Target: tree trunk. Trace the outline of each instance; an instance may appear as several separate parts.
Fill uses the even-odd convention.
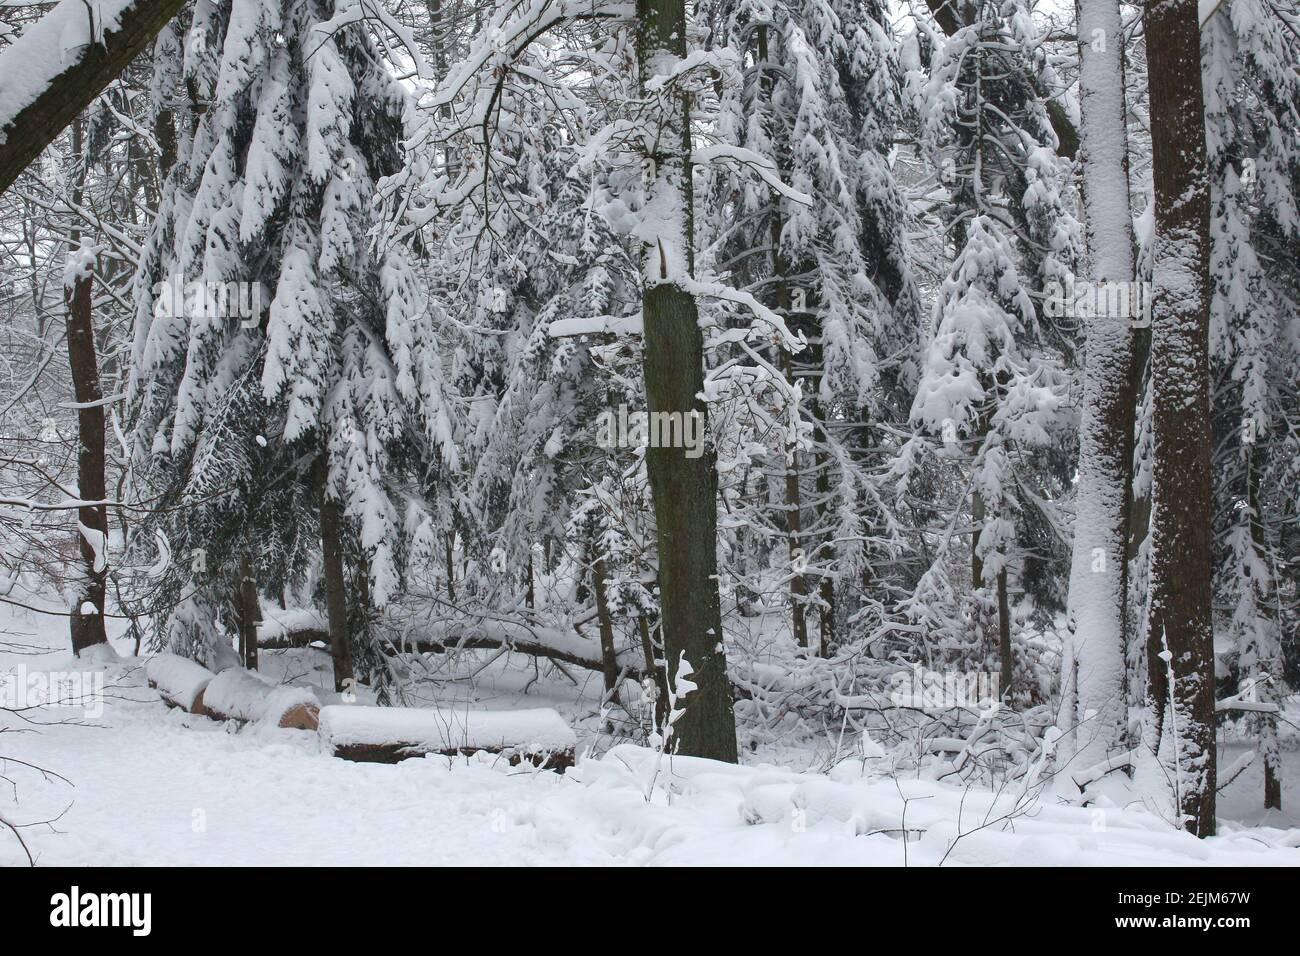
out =
[[[240,560],[239,610],[241,649],[244,668],[253,671],[258,670],[258,625],[261,621],[260,604],[251,560],[245,553]]]
[[[445,540],[445,563],[446,569],[448,598],[450,604],[454,605],[456,600],[455,586],[454,547],[455,531],[447,532]]]
[[[1078,477],[1078,497],[1069,588],[1069,625],[1062,686],[1069,688],[1061,713],[1078,768],[1100,763],[1119,743],[1126,719],[1125,670],[1128,526],[1132,465],[1133,395],[1130,380],[1133,351],[1133,324],[1127,317],[1099,314],[1086,317],[1086,350]],[[1132,222],[1129,198],[1124,93],[1123,44],[1118,0],[1078,0],[1078,31],[1081,61],[1080,97],[1085,213],[1091,281],[1132,287],[1135,277]]]
[[[78,496],[81,501],[103,502],[106,498],[105,414],[98,367],[92,308],[93,267],[89,261],[69,276],[70,287],[65,283],[67,346],[78,420]],[[72,592],[70,635],[73,652],[77,655],[92,645],[108,643],[104,621],[108,550],[107,507],[101,503],[78,508],[78,544],[82,565]],[[74,127],[72,142],[74,162],[82,163],[82,126],[79,120]],[[81,231],[73,228],[69,237],[69,258],[81,255]],[[84,166],[75,177],[71,198],[73,205],[81,205]]]
[[[681,754],[737,762],[734,719],[722,632],[716,553],[716,454],[708,447],[696,458],[687,458],[683,448],[650,447],[645,452],[657,526],[661,615],[668,672],[674,682],[683,656],[690,662],[697,688],[683,700],[684,713],[673,727],[674,745]],[[691,145],[688,97],[674,92],[664,104],[656,142],[647,145],[647,211],[654,210],[660,219],[646,218],[643,275],[644,375],[649,413],[699,414],[702,425],[708,411],[698,396],[703,391],[703,340],[694,297],[677,283],[693,275],[693,193],[689,160]],[[666,75],[686,54],[685,0],[637,0],[637,48],[643,92],[654,77]]]
[[[0,76],[14,69],[21,75],[28,73],[26,62],[44,63],[63,56],[61,69],[44,89],[14,116],[9,124],[0,128],[0,194],[4,191],[41,152],[101,93],[154,38],[159,31],[181,8],[185,0],[138,0],[121,13],[117,27],[104,29],[102,23],[94,22],[95,41],[61,52],[66,46],[65,31],[89,21],[91,6],[81,0],[64,0],[37,23],[28,27],[15,43],[0,54]]]
[[[1249,675],[1257,694],[1262,691],[1262,702],[1282,705],[1287,695],[1278,692],[1282,672],[1280,647],[1277,643],[1277,624],[1272,615],[1276,600],[1278,583],[1272,575],[1263,580],[1252,570],[1244,586],[1254,589],[1254,609],[1259,618],[1256,624],[1257,634],[1269,634],[1265,648],[1260,646],[1256,637]],[[1281,766],[1276,713],[1261,712],[1255,716],[1259,740],[1257,749],[1262,759],[1264,775],[1264,809],[1281,809]],[[1249,527],[1253,550],[1261,563],[1266,562],[1268,553],[1259,500],[1260,471],[1254,442],[1246,446],[1246,472]]]
[[[1014,664],[1010,632],[1010,615],[1009,610],[1007,570],[1003,568],[997,576],[996,586],[998,613],[1000,674],[999,697],[1008,703],[1013,680]]]
[[[604,558],[596,558],[593,567],[593,588],[595,593],[602,658],[605,695],[606,700],[612,700],[617,690],[619,671],[614,641],[614,631],[612,617],[609,609],[606,584],[607,574]]]
[[[340,693],[350,689],[355,679],[347,617],[346,589],[343,559],[342,525],[343,521],[341,505],[329,495],[327,485],[328,464],[323,454],[316,462],[316,483],[318,492],[327,616],[336,692]]]
[[[822,570],[818,587],[819,603],[819,635],[818,656],[827,657],[836,642],[835,628],[835,594],[834,579],[830,571],[838,568],[832,550],[829,568]],[[827,520],[827,504],[830,494],[829,459],[823,450],[814,453],[814,467],[816,472],[815,485],[817,501],[816,511],[820,527],[825,529]],[[824,419],[822,405],[814,397],[809,410],[816,424],[822,448],[829,439]],[[817,365],[821,365],[822,350],[820,344],[817,348]]]
[[[1196,0],[1147,0],[1143,13],[1147,44],[1156,232],[1152,336],[1152,381],[1154,436],[1150,635],[1162,648],[1173,686],[1151,681],[1152,711],[1163,716],[1153,728],[1186,829],[1202,837],[1214,834],[1216,823],[1215,682],[1211,624],[1211,501],[1208,338],[1209,197],[1200,62],[1200,36]]]

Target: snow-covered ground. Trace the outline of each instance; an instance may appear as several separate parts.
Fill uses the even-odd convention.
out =
[[[523,680],[445,686],[442,705],[510,707],[556,706],[582,728],[587,754],[566,774],[509,767],[498,759],[427,757],[390,765],[352,763],[325,755],[312,732],[251,727],[240,730],[166,708],[146,683],[139,658],[101,666],[75,663],[65,649],[62,621],[5,614],[0,621],[0,672],[29,674],[91,666],[104,671],[106,698],[102,714],[91,719],[69,708],[42,708],[21,718],[0,713],[0,818],[17,824],[38,865],[410,864],[493,865],[750,864],[927,865],[1300,865],[1300,823],[1294,810],[1262,815],[1258,772],[1247,774],[1221,794],[1221,836],[1200,842],[1139,809],[1073,808],[1038,799],[880,775],[860,759],[841,761],[827,774],[756,765],[737,767],[684,758],[658,760],[654,752],[592,736],[591,700],[572,688],[539,682],[523,695]],[[264,671],[319,685],[329,665],[316,651],[264,652]],[[19,842],[0,826],[0,865],[27,862]],[[1294,747],[1286,752],[1288,784],[1300,775]]]

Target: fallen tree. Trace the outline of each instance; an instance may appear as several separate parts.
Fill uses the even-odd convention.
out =
[[[603,673],[605,665],[599,643],[575,632],[519,620],[481,616],[476,618],[421,619],[412,621],[404,628],[400,639],[384,649],[391,657],[403,653],[448,653],[461,650],[510,650]],[[616,650],[615,661],[625,677],[640,681],[646,669],[643,651],[638,647],[625,646]]]
[[[392,708],[355,705],[331,705],[321,709],[318,733],[324,747],[334,756],[354,761],[390,763],[434,753],[450,756],[482,752],[502,755],[513,765],[527,762],[535,766],[558,770],[573,766],[577,741],[573,731],[554,709],[543,708],[513,711],[467,711],[442,708]]]

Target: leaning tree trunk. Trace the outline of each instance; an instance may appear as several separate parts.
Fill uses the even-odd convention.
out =
[[[647,134],[657,138],[647,145],[643,270],[644,375],[649,415],[672,413],[685,417],[695,413],[705,422],[707,411],[699,396],[703,389],[703,341],[695,299],[680,283],[693,277],[693,195],[689,157],[691,148],[688,96],[671,84],[667,93],[647,90],[653,79],[667,76],[686,54],[686,17],[684,0],[637,0],[637,48],[643,93],[660,105],[656,122],[647,122]],[[696,458],[687,458],[685,448],[651,447],[645,453],[657,525],[661,618],[670,683],[675,681],[683,657],[689,662],[696,689],[683,699],[684,712],[673,726],[674,745],[679,753],[735,762],[737,758],[734,718],[723,641],[717,573],[715,453],[709,448]]]
[[[8,97],[0,94],[0,192],[4,191],[40,153],[113,81],[184,5],[184,0],[113,0],[95,6],[82,0],[65,0],[24,31],[17,41],[0,54],[0,77],[13,70],[27,81],[40,79],[31,75],[34,63],[49,81],[33,83],[30,94],[16,84]],[[105,11],[117,14],[114,22],[104,19]],[[57,70],[46,65],[56,63]]]
[[[67,303],[66,340],[78,418],[77,452],[79,500],[96,503],[78,508],[78,543],[81,562],[72,591],[70,633],[73,652],[79,656],[87,647],[107,643],[104,617],[107,573],[108,533],[106,485],[105,415],[97,359],[92,306],[93,254],[82,247],[80,230],[72,229],[69,239],[69,264],[64,291]],[[82,129],[80,121],[73,127],[73,161],[83,165],[74,180],[71,202],[80,206],[85,172],[82,152]]]
[[[1078,495],[1068,599],[1070,628],[1063,660],[1065,697],[1062,714],[1077,770],[1098,764],[1119,744],[1125,721],[1126,701],[1124,691],[1127,579],[1128,504],[1131,479],[1133,394],[1129,384],[1134,341],[1132,323],[1124,316],[1094,314],[1086,318],[1086,352],[1078,476]],[[1129,203],[1122,39],[1119,0],[1078,0],[1078,33],[1080,40],[1080,96],[1083,186],[1091,281],[1130,289],[1135,278],[1132,221]]]
[[[341,693],[352,688],[354,681],[354,671],[347,617],[346,588],[343,557],[343,524],[342,505],[328,493],[328,464],[323,454],[315,464],[323,558],[323,572],[328,626],[336,692]]]
[[[1197,5],[1196,0],[1147,0],[1143,13],[1147,44],[1156,234],[1152,336],[1152,384],[1154,432],[1150,639],[1160,649],[1148,670],[1153,674],[1149,704],[1154,719],[1151,728],[1186,829],[1202,837],[1215,833],[1216,758],[1215,747],[1215,682],[1211,622],[1211,502],[1208,335],[1209,199]]]

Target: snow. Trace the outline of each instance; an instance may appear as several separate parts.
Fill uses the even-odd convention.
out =
[[[2,753],[64,775],[69,783],[0,759],[0,770],[16,784],[0,790],[0,817],[23,825],[61,816],[56,827],[32,826],[21,830],[39,865],[719,865],[1042,865],[1275,866],[1300,864],[1300,817],[1271,813],[1249,828],[1221,819],[1220,835],[1203,841],[1171,828],[1140,808],[1079,808],[923,780],[882,777],[861,757],[841,761],[826,774],[769,766],[734,766],[693,758],[667,757],[631,745],[586,749],[575,768],[563,774],[510,765],[495,755],[429,756],[396,764],[356,763],[329,757],[310,732],[252,724],[235,733],[204,717],[167,709],[145,684],[140,660],[127,658],[107,666],[107,701],[96,728],[57,723],[59,711],[40,712],[38,733],[3,735]],[[72,665],[61,622],[17,619],[4,629],[43,652],[25,657],[0,652],[0,674],[20,661],[53,671]],[[1258,803],[1258,772],[1248,773],[1224,793],[1224,805]],[[25,863],[23,851],[7,833],[0,840],[0,866]],[[1285,751],[1288,778],[1300,772],[1295,748]],[[365,714],[370,708],[329,707],[327,711]]]
[[[576,735],[555,710],[544,708],[498,712],[425,708],[386,708],[343,704],[326,706],[321,711],[319,733],[323,743],[337,746],[403,744],[424,750],[487,749],[521,748],[530,754],[571,750],[576,746]]]

